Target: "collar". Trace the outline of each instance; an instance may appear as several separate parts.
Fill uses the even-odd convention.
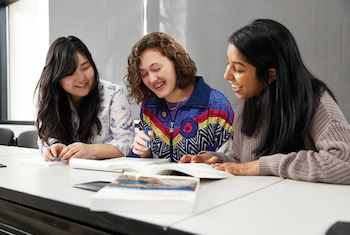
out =
[[[189,106],[193,106],[198,107],[207,108],[209,101],[210,91],[211,93],[211,88],[205,83],[203,78],[198,76],[196,76],[196,85],[194,90],[191,95],[189,100],[181,107]],[[145,105],[148,107],[158,107],[168,109],[168,108],[164,99],[164,98],[160,99],[157,97],[152,97],[145,101]]]

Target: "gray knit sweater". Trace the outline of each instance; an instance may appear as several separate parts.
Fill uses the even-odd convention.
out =
[[[261,128],[257,136],[249,137],[241,132],[242,119],[241,117],[244,105],[244,101],[240,102],[235,112],[234,125],[233,148],[233,153],[227,157],[224,153],[206,152],[212,156],[218,156],[218,162],[246,162],[259,159],[259,171],[260,175],[273,175],[297,180],[313,182],[321,182],[339,184],[350,184],[350,127],[339,107],[326,91],[321,99],[312,119],[307,132],[303,137],[305,149],[298,152],[292,152],[288,154],[277,154],[266,156],[258,156],[252,153],[259,144],[262,138],[262,133],[267,129]]]

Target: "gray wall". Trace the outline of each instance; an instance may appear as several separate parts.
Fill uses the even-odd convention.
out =
[[[123,78],[126,74],[127,58],[134,43],[142,37],[143,33],[143,12],[141,0],[49,0],[49,32],[50,45],[57,37],[73,35],[81,39],[88,47],[97,66],[101,79],[109,80],[124,86]],[[139,106],[133,104],[132,109],[134,119],[139,119]],[[126,88],[123,92],[127,93]]]
[[[350,121],[350,105],[346,102],[350,101],[350,81],[348,77],[350,73],[350,0],[296,0],[290,1],[270,0],[148,0],[148,31],[163,31],[173,36],[179,43],[183,45],[198,67],[198,75],[203,76],[206,82],[214,88],[223,92],[229,99],[234,107],[238,101],[227,82],[222,77],[227,63],[226,54],[228,36],[238,29],[257,18],[268,18],[276,20],[285,25],[293,34],[298,44],[306,66],[319,78],[328,84],[334,93],[348,121]],[[142,0],[50,0],[50,42],[60,36],[76,35],[86,43],[92,53],[102,78],[124,85],[123,78],[125,74],[126,60],[132,46],[142,35],[143,30],[142,11]],[[139,106],[133,106],[133,115],[135,119],[139,118]]]

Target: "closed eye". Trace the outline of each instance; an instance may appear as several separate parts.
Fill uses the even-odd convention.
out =
[[[90,68],[90,64],[89,66],[83,68],[83,72],[84,71]]]

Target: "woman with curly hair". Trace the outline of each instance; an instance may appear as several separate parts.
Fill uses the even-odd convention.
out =
[[[142,157],[167,158],[174,162],[178,162],[181,157],[186,154],[196,154],[203,150],[214,151],[223,150],[223,145],[233,133],[233,111],[227,98],[220,92],[209,87],[201,77],[196,76],[197,69],[194,63],[182,46],[175,41],[172,37],[164,33],[154,32],[143,37],[134,45],[128,58],[128,72],[125,83],[129,90],[128,100],[135,100],[137,104],[142,102],[139,126],[140,130],[134,140],[133,153]],[[149,129],[148,135],[144,132]]]
[[[70,158],[111,158],[131,155],[132,146],[134,135],[133,121],[129,104],[123,93],[122,87],[105,80],[100,80],[96,66],[88,49],[81,40],[73,36],[57,38],[50,47],[46,59],[46,63],[36,88],[38,92],[38,111],[36,123],[40,140],[38,141],[45,161],[51,161],[55,158],[69,161]]]

